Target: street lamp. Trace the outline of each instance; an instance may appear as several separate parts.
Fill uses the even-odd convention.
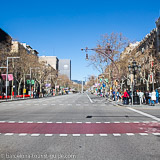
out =
[[[6,68],[7,69],[6,78],[6,102],[7,100],[7,96],[8,92],[7,94],[8,85],[7,82],[8,84],[8,63],[9,59],[17,59],[21,57],[7,57],[7,67],[0,67],[1,68]]]
[[[134,87],[135,83],[134,85],[135,81],[135,77],[136,73],[141,71],[141,66],[136,64],[138,63],[134,60],[132,62],[132,65],[129,64],[128,67],[129,73],[131,74],[131,78],[132,92],[132,106],[133,104],[133,93]]]

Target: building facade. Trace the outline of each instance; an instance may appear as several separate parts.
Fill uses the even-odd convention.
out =
[[[60,59],[59,62],[59,74],[64,75],[66,75],[69,79],[70,81],[71,79],[71,60],[69,59]]]
[[[39,59],[40,62],[43,62],[50,65],[56,70],[58,71],[59,63],[59,59],[55,56],[40,56]]]

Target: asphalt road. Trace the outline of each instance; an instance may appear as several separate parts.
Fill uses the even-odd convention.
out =
[[[0,160],[4,160],[21,159],[26,160],[31,159],[35,160],[38,159],[47,160],[51,159],[56,160],[115,160],[160,160],[160,108],[131,108],[120,106],[118,106],[112,102],[110,102],[103,98],[84,93],[85,94],[75,94],[55,97],[39,99],[26,100],[0,103]]]

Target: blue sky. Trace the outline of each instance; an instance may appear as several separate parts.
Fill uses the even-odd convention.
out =
[[[85,48],[87,46],[91,48],[95,47],[102,34],[114,32],[118,33],[122,32],[124,36],[128,37],[132,41],[139,41],[155,27],[155,21],[159,16],[160,4],[160,0],[138,0],[131,1],[127,0],[114,0],[110,1],[104,0],[29,0],[25,1],[19,0],[0,0],[1,11],[0,18],[0,27],[15,39],[21,42],[25,42],[40,53],[39,55],[56,56],[60,59],[71,59],[72,63],[72,79],[82,80],[89,75],[96,75],[99,73],[92,67],[87,67],[88,63],[85,59],[85,53],[81,51],[81,48]],[[92,55],[92,52],[88,53]]]

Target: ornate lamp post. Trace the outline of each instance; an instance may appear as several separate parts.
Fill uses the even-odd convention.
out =
[[[135,77],[136,73],[141,71],[141,66],[136,64],[138,63],[134,60],[132,61],[132,65],[129,64],[128,67],[129,72],[131,75],[131,79],[132,93],[132,106],[133,104],[133,94],[135,83]]]

